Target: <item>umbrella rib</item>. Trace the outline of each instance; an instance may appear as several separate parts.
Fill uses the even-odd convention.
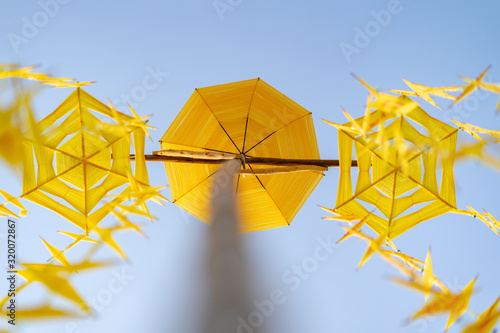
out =
[[[204,182],[211,177],[221,169],[219,167],[217,170],[212,173],[207,177],[205,178],[195,185],[190,189],[181,195],[179,198],[175,199],[172,198],[172,203],[174,203],[179,200],[194,189],[195,188],[200,185],[200,184]]]
[[[244,133],[242,150],[243,152],[245,151],[245,147],[247,131],[248,126],[249,114],[253,101],[253,99],[255,95],[256,88],[260,80],[260,78],[257,78],[257,79],[252,95],[248,109],[246,118],[245,129]]]
[[[239,186],[240,176],[242,175],[238,174],[237,175],[237,181],[236,185],[235,198],[237,195]]]
[[[279,206],[277,204],[274,199],[267,190],[260,179],[256,174],[255,176],[260,184],[274,204],[280,213],[287,224],[287,225],[291,225],[290,224],[285,217]],[[249,163],[249,168],[253,170],[253,169]]]
[[[219,120],[215,115],[208,104],[203,97],[197,88],[196,90],[201,98],[212,114],[217,121],[220,126],[227,136],[234,146],[238,152],[239,153],[241,154],[241,151],[240,151],[235,143],[229,135],[225,129],[222,125]]]
[[[305,117],[311,115],[310,111],[309,113],[298,118],[279,128],[273,132],[271,133],[263,139],[246,151],[243,153],[246,154],[253,149],[258,145],[262,143],[263,141],[267,139],[274,134],[292,123]]]

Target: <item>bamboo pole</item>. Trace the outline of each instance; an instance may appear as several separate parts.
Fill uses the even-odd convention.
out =
[[[312,171],[321,172],[329,170],[327,167],[318,166],[314,165],[310,165],[303,166],[299,165],[297,166],[287,166],[265,169],[242,169],[236,172],[243,175],[249,175],[266,174],[264,175],[277,174],[294,172],[307,171]]]
[[[232,159],[242,160],[242,155],[212,152],[203,152],[181,151],[170,150],[170,151],[163,150],[153,152],[153,155],[145,155],[146,161],[170,162],[183,163],[210,164],[219,164]],[[245,156],[244,161],[245,164],[255,164],[275,166],[314,166],[326,168],[331,167],[339,167],[339,160],[305,159],[290,159],[280,158],[258,157],[253,157]],[[353,160],[351,163],[351,167],[357,167],[357,161]],[[135,155],[130,155],[130,159],[135,159]],[[313,171],[318,171],[313,168],[310,169]]]

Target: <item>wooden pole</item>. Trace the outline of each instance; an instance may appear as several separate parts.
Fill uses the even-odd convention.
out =
[[[329,168],[312,165],[307,165],[303,166],[299,165],[297,166],[285,166],[272,168],[262,169],[242,169],[236,172],[243,175],[251,175],[266,174],[264,175],[277,174],[294,172],[307,171],[313,171],[320,172],[327,171]]]
[[[223,160],[234,159],[242,155],[234,154],[224,153],[208,151],[204,152],[193,151],[179,150],[164,150],[160,151],[154,151],[153,154],[159,156],[182,157],[195,158],[211,160]]]
[[[212,164],[221,164],[225,161],[235,159],[242,160],[242,155],[211,152],[199,152],[167,150],[153,152],[153,155],[145,155],[146,161],[168,162],[183,163]],[[279,158],[255,157],[245,156],[244,161],[245,164],[256,164],[274,166],[314,166],[326,168],[331,167],[339,167],[339,160],[305,159],[291,159]],[[351,167],[357,167],[357,161],[353,160],[351,163]],[[135,155],[130,155],[130,159],[135,159]]]

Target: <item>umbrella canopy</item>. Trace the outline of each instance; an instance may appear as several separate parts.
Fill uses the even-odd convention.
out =
[[[244,81],[196,89],[160,141],[162,150],[186,150],[198,152],[217,152],[240,156],[243,163],[241,167],[251,171],[264,167],[244,162],[254,157],[286,158],[301,159],[320,159],[311,113],[260,79]],[[239,174],[235,183],[240,227],[242,233],[289,225],[324,174],[320,171],[301,171],[301,172],[270,174]],[[211,217],[210,206],[211,199],[218,186],[213,187],[214,174],[219,172],[219,165],[166,162],[165,166],[173,202],[201,220],[208,223]]]

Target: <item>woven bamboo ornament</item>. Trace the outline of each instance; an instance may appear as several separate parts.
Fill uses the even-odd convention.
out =
[[[395,238],[421,222],[448,212],[456,208],[453,168],[458,130],[430,116],[415,104],[414,108],[404,114],[390,113],[377,110],[368,115],[346,123],[338,131],[340,166],[340,179],[334,212],[360,219],[365,218],[365,223],[380,235]],[[366,119],[378,123],[377,129],[363,135],[348,128],[361,128]],[[355,187],[353,190],[351,165],[353,144],[359,168]],[[437,163],[439,157],[441,164],[441,185],[438,186]],[[411,122],[421,125],[428,133],[420,133]],[[407,215],[402,214],[412,207],[421,204],[425,204]],[[404,103],[411,100],[403,95],[399,100]]]
[[[101,220],[125,200],[121,198],[104,203],[99,208],[95,208],[109,192],[132,181],[137,183],[144,188],[148,186],[148,178],[144,155],[144,146],[145,134],[141,127],[133,123],[134,118],[111,109],[78,87],[66,99],[58,108],[38,123],[33,123],[31,138],[25,142],[22,197],[54,211],[83,230],[88,234]],[[131,175],[132,171],[129,158],[132,135],[137,156],[143,156],[135,160],[135,178]],[[98,114],[105,117],[107,122],[97,118]],[[54,200],[54,198],[63,199],[66,204]],[[127,187],[126,194],[133,190]]]

